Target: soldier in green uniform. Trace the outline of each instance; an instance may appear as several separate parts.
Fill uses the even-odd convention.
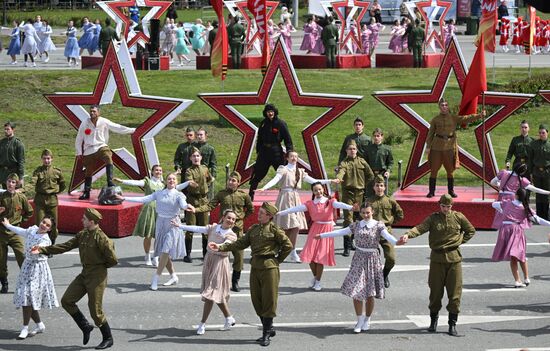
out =
[[[429,245],[431,249],[428,283],[430,289],[429,306],[431,322],[428,331],[435,332],[437,327],[439,312],[442,306],[441,300],[446,289],[449,302],[446,307],[449,313],[448,326],[449,324],[448,335],[457,336],[456,324],[458,319],[462,290],[462,257],[459,246],[469,241],[475,233],[475,229],[465,216],[459,212],[451,210],[453,199],[449,194],[443,194],[439,200],[440,211],[430,215],[419,225],[406,232],[400,239],[398,243],[406,244],[409,238],[414,238],[429,231]]]
[[[95,349],[103,349],[113,346],[113,340],[111,331],[102,307],[103,297],[107,284],[107,269],[114,266],[118,263],[113,244],[99,226],[99,222],[102,218],[101,214],[96,209],[86,208],[82,220],[84,229],[77,233],[75,237],[61,244],[45,247],[33,247],[32,254],[60,254],[78,248],[81,262],[83,267],[82,272],[70,283],[61,300],[62,307],[69,313],[83,333],[83,345],[88,343],[93,326],[88,321],[76,304],[84,295],[88,295],[88,304],[91,316],[96,326],[100,328],[103,340]]]
[[[112,41],[113,40],[119,41],[120,40],[115,30],[111,26],[111,22],[110,18],[106,18],[104,24],[105,22],[105,26],[101,29],[99,36],[99,41],[101,52],[101,53],[104,57],[107,54],[108,48]]]
[[[393,157],[391,147],[382,143],[384,137],[383,132],[380,128],[376,128],[372,134],[372,138],[373,142],[367,146],[366,151],[365,159],[371,168],[375,176],[380,175],[385,179],[389,179],[390,172],[393,165]],[[374,184],[372,182],[367,185],[366,195],[370,198],[373,194]]]
[[[385,194],[386,189],[385,178],[381,175],[377,175],[374,182],[374,194],[367,199],[373,210],[373,219],[383,222],[387,228],[388,232],[392,233],[392,225],[398,222],[404,218],[404,214],[402,209],[398,203],[392,198]],[[389,274],[395,265],[396,258],[395,249],[385,238],[381,237],[380,240],[380,244],[383,249],[385,261],[383,272],[384,284],[386,288],[390,288]]]
[[[420,20],[416,18],[414,27],[411,31],[409,35],[410,40],[409,40],[412,45],[413,59],[413,67],[418,68],[422,68],[423,64],[422,60],[423,51],[423,47],[425,39],[425,31],[420,25]]]
[[[364,194],[366,185],[374,178],[372,170],[364,159],[357,156],[357,145],[354,140],[350,140],[346,150],[348,156],[338,165],[338,172],[335,178],[341,181],[341,194],[342,202],[350,205],[363,203]],[[353,213],[344,209],[344,218],[343,227],[349,226],[353,221],[354,217],[359,218],[358,212]],[[349,256],[349,250],[352,249],[353,241],[353,237],[347,236],[343,236],[344,246],[343,256]]]
[[[534,186],[541,189],[550,190],[550,143],[548,140],[548,126],[542,123],[539,127],[539,139],[535,140],[530,144],[528,156],[529,166],[529,171],[532,176]],[[537,193],[536,196],[536,212],[538,216],[546,220],[549,220],[549,201],[548,196]]]
[[[174,158],[174,167],[176,171],[180,170],[181,178],[181,183],[185,182],[185,174],[187,169],[191,166],[191,162],[190,158],[192,147],[196,147],[195,136],[195,131],[192,127],[188,127],[185,131],[186,142],[179,144],[175,153]]]
[[[15,123],[11,122],[6,122],[4,125],[5,138],[0,140],[0,180],[1,186],[5,188],[7,179],[9,174],[13,173],[17,174],[19,179],[18,183],[18,187],[23,186],[24,169],[25,161],[25,149],[23,143],[15,135]]]
[[[185,216],[186,225],[206,226],[209,222],[209,212],[204,207],[209,204],[208,197],[208,185],[211,181],[211,176],[207,167],[201,164],[202,156],[200,152],[197,148],[193,147],[190,155],[191,167],[186,170],[185,177],[185,181],[193,181],[196,183],[191,183],[187,189],[187,203],[199,209],[202,206],[204,210],[195,210],[195,212],[186,211]],[[186,232],[185,237],[186,255],[183,260],[188,263],[193,262],[191,257],[193,232]],[[203,257],[205,256],[208,242],[206,234],[202,234],[202,245]]]
[[[18,226],[33,216],[33,209],[29,202],[24,194],[16,190],[19,179],[17,174],[13,173],[7,176],[6,185],[7,191],[0,195],[0,216],[9,220],[11,225]],[[6,229],[3,225],[0,225],[0,280],[1,286],[0,293],[8,293],[8,271],[7,267],[8,249],[8,245],[12,248],[17,262],[20,268],[25,258],[24,245],[22,237]]]
[[[209,184],[208,199],[212,200],[214,196],[214,190],[215,180],[217,176],[217,163],[216,154],[215,150],[213,146],[207,142],[208,132],[202,127],[200,127],[197,132],[197,142],[196,146],[199,150],[202,156],[201,164],[207,166],[211,176],[211,181]]]
[[[346,150],[348,145],[351,140],[354,140],[357,146],[357,155],[361,157],[366,160],[366,149],[369,144],[371,144],[371,138],[367,135],[363,133],[364,125],[363,120],[358,116],[354,121],[354,133],[346,136],[341,148],[339,156],[338,163],[341,163],[347,156],[347,152]]]
[[[528,135],[529,131],[529,125],[527,121],[523,120],[520,125],[520,135],[513,137],[509,146],[505,161],[507,169],[508,168],[514,169],[518,166],[522,164],[528,165],[528,149],[531,143],[534,139]],[[511,165],[512,157],[514,158],[514,162]]]
[[[338,41],[338,28],[333,24],[333,19],[330,15],[327,19],[328,23],[322,30],[321,34],[321,38],[325,49],[325,54],[327,58],[327,68],[336,68],[336,57]]]
[[[66,184],[62,173],[59,168],[52,166],[53,154],[49,149],[44,149],[41,155],[43,165],[35,169],[32,177],[36,179],[35,186],[35,193],[34,202],[36,210],[35,224],[39,225],[43,218],[47,216],[53,218],[51,230],[49,236],[53,246],[58,235],[57,223],[58,221],[58,200],[57,195],[66,189]]]
[[[223,214],[226,210],[230,209],[236,213],[236,217],[235,225],[232,229],[239,239],[243,234],[244,218],[254,212],[254,208],[250,196],[244,191],[238,189],[241,180],[241,176],[238,172],[234,171],[230,173],[227,183],[226,189],[219,191],[209,203],[206,208],[196,208],[195,211],[201,211],[205,210],[210,211],[220,205],[220,214]],[[232,250],[233,258],[233,263],[232,284],[231,291],[240,292],[239,281],[243,267],[244,250]]]
[[[240,17],[236,15],[233,19],[233,25],[228,28],[228,41],[230,46],[232,61],[232,69],[240,69],[241,64],[241,60],[242,48],[244,42],[245,36],[245,30],[244,26],[240,22]]]
[[[242,250],[251,246],[251,261],[250,284],[251,299],[256,313],[261,319],[263,327],[262,337],[256,340],[263,346],[269,346],[271,337],[276,336],[273,327],[273,319],[276,315],[280,275],[279,266],[290,253],[293,248],[292,244],[284,232],[272,222],[272,218],[279,210],[273,205],[264,201],[258,213],[258,223],[249,228],[245,235],[232,243],[220,245],[210,241],[209,246],[213,251],[220,251],[224,252],[236,250]]]

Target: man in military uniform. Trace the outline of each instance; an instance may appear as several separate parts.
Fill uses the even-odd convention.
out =
[[[240,69],[241,64],[241,60],[242,48],[244,42],[245,36],[245,29],[241,23],[240,25],[240,17],[236,15],[233,19],[233,24],[228,29],[228,39],[231,51],[232,63],[232,69]]]
[[[52,166],[53,154],[49,149],[44,149],[41,156],[43,165],[33,171],[33,176],[36,180],[35,187],[35,193],[34,202],[36,209],[35,224],[39,225],[43,218],[47,216],[53,218],[51,229],[49,236],[53,246],[58,235],[57,223],[58,221],[58,200],[57,195],[65,190],[66,186],[62,172],[59,168]]]
[[[429,231],[429,245],[431,249],[428,283],[430,289],[429,306],[431,322],[428,332],[436,332],[440,309],[442,305],[441,300],[446,289],[449,301],[446,307],[449,313],[448,326],[449,324],[448,335],[457,336],[456,324],[458,319],[462,290],[462,257],[459,246],[469,241],[475,233],[475,229],[465,216],[459,212],[451,210],[453,199],[449,194],[443,194],[439,200],[440,211],[430,215],[419,225],[406,232],[399,240],[398,244],[406,244],[409,238],[414,238]]]
[[[527,121],[523,120],[520,125],[520,135],[513,137],[509,146],[505,161],[507,168],[515,169],[518,165],[524,164],[528,165],[528,149],[531,143],[534,139],[528,135],[529,131],[529,125]],[[511,166],[512,157],[514,157],[514,161]]]
[[[92,208],[86,208],[82,220],[84,228],[73,238],[61,244],[45,247],[33,247],[32,254],[60,254],[78,248],[83,269],[81,273],[70,283],[61,300],[62,307],[69,313],[83,333],[83,345],[88,343],[93,326],[88,321],[76,304],[84,295],[88,295],[88,304],[91,316],[96,326],[100,328],[103,340],[95,349],[103,349],[113,346],[113,340],[111,331],[102,307],[103,297],[107,284],[107,269],[114,266],[118,263],[113,243],[101,229],[98,222],[103,218],[98,211]]]
[[[210,48],[210,57],[214,46],[215,37],[216,37],[218,30],[219,24],[217,20],[213,20],[212,23],[212,27],[214,28],[210,30],[208,34],[208,41]]]
[[[263,111],[264,118],[259,127],[257,133],[257,139],[256,146],[257,156],[250,184],[249,194],[252,200],[254,199],[254,192],[267,173],[271,165],[276,171],[278,167],[285,164],[284,153],[280,142],[284,141],[287,153],[293,150],[293,144],[286,122],[278,117],[278,109],[272,104],[266,104]]]
[[[9,174],[13,173],[17,174],[19,179],[18,183],[18,187],[23,186],[24,169],[25,161],[25,149],[23,143],[15,135],[15,123],[11,122],[6,122],[4,125],[5,138],[0,141],[0,180],[1,186],[5,188],[7,179]]]
[[[207,166],[211,177],[211,181],[208,186],[209,188],[208,195],[208,199],[211,200],[214,196],[214,191],[215,179],[217,176],[217,163],[216,154],[215,150],[213,146],[207,142],[208,132],[202,127],[200,127],[197,132],[197,143],[196,145],[200,152],[202,156],[201,164]]]
[[[380,175],[385,179],[389,178],[391,168],[393,165],[393,157],[391,147],[382,143],[384,137],[383,132],[380,128],[376,128],[372,134],[373,143],[367,146],[366,151],[365,159],[371,168],[375,176]],[[373,195],[374,184],[372,182],[367,185],[367,198]]]
[[[347,156],[347,147],[350,141],[354,140],[357,146],[357,155],[362,158],[366,160],[366,149],[369,144],[371,144],[371,138],[367,135],[363,133],[364,125],[363,120],[358,116],[354,121],[354,133],[346,136],[341,148],[339,156],[338,163],[341,163]]]
[[[539,127],[539,139],[535,140],[530,144],[528,156],[529,167],[529,171],[532,176],[534,186],[541,189],[550,190],[550,143],[548,140],[548,126],[542,123]],[[548,196],[536,193],[536,212],[538,216],[546,220],[549,220],[549,201]]]
[[[440,113],[430,121],[430,126],[426,142],[426,150],[428,154],[428,161],[430,165],[431,172],[429,182],[429,189],[428,198],[435,196],[436,182],[439,169],[443,166],[446,170],[447,176],[448,193],[454,198],[458,196],[454,193],[454,178],[453,173],[459,164],[456,128],[457,124],[466,124],[485,116],[485,110],[480,114],[465,116],[450,115],[448,103],[443,97],[439,101]]]
[[[385,194],[386,189],[385,178],[381,175],[377,175],[374,182],[374,195],[368,198],[367,201],[371,206],[373,211],[373,219],[383,222],[386,226],[387,230],[392,234],[392,225],[398,222],[404,218],[403,210],[395,200]],[[384,284],[386,288],[390,288],[389,274],[395,265],[396,255],[394,247],[385,239],[381,236],[380,243],[383,249],[385,261],[383,272]]]
[[[364,195],[366,186],[374,177],[371,169],[367,163],[363,158],[357,156],[357,145],[354,140],[350,140],[346,150],[348,156],[338,165],[338,172],[335,178],[341,181],[341,194],[342,202],[350,205],[363,203]],[[343,241],[344,247],[343,256],[349,256],[349,250],[352,249],[353,241],[353,237],[348,236],[344,236]],[[353,217],[359,218],[358,213],[353,213],[344,209],[344,218],[343,227],[349,226],[353,221]]]
[[[176,171],[180,171],[182,184],[185,180],[185,175],[186,171],[191,165],[190,154],[191,156],[191,150],[196,147],[195,136],[195,130],[191,127],[187,127],[185,131],[186,142],[179,144],[175,153],[174,158],[174,167]]]
[[[243,236],[244,218],[254,212],[254,208],[249,195],[245,192],[238,189],[241,180],[241,176],[238,172],[234,171],[230,173],[227,183],[226,189],[219,191],[210,202],[206,208],[196,208],[195,211],[201,211],[205,210],[210,211],[220,205],[220,214],[223,214],[226,210],[230,209],[234,211],[237,217],[234,226],[232,230],[239,238]],[[233,263],[232,284],[231,291],[240,292],[239,281],[243,267],[244,250],[232,250],[233,258]]]
[[[409,35],[409,41],[412,47],[413,57],[413,68],[423,68],[423,47],[425,39],[425,30],[420,25],[420,20],[416,18],[414,27],[411,31]]]
[[[101,28],[100,34],[99,35],[100,51],[103,57],[107,54],[107,53],[109,46],[113,40],[119,41],[120,40],[115,30],[111,26],[111,22],[110,18],[106,18],[104,24],[105,22],[105,26]]]
[[[209,246],[212,250],[225,252],[236,250],[243,250],[250,246],[251,252],[250,291],[252,301],[256,314],[260,317],[263,327],[262,337],[256,340],[263,346],[269,346],[271,337],[276,336],[273,327],[273,319],[276,315],[280,275],[279,266],[290,253],[293,248],[292,244],[284,232],[272,222],[272,218],[279,210],[273,205],[264,201],[258,213],[258,223],[252,226],[243,237],[232,243],[220,245],[210,241]]]
[[[333,19],[330,15],[327,19],[328,23],[322,30],[321,34],[321,38],[325,49],[325,54],[327,58],[327,68],[336,68],[336,59],[338,40],[338,28],[333,24]]]
[[[17,174],[13,173],[7,176],[6,185],[7,191],[0,195],[0,217],[7,218],[12,225],[17,226],[32,217],[33,213],[33,209],[26,197],[23,193],[16,191],[19,178]],[[6,229],[3,225],[0,225],[0,280],[1,286],[0,293],[8,293],[8,270],[7,266],[8,252],[8,245],[12,248],[17,262],[20,268],[25,258],[24,245],[22,237]]]

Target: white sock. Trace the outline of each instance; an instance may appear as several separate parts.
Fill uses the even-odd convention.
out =
[[[37,322],[37,327],[41,329],[45,329],[45,326],[43,322],[39,322],[38,324]]]
[[[150,260],[151,259],[151,255],[148,251],[148,253],[145,254],[147,255],[145,255],[147,260]]]
[[[28,325],[23,325],[22,331],[23,330],[27,329],[28,331]]]

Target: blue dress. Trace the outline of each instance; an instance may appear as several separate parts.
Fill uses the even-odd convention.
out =
[[[92,43],[92,48],[90,48],[92,55],[99,47],[99,37],[101,30],[101,25],[99,24],[95,24],[94,27]]]
[[[21,46],[20,35],[20,31],[18,27],[13,29],[11,35],[11,39],[7,52],[8,55],[18,55],[20,54]]]
[[[186,37],[185,31],[183,27],[181,27],[177,29],[176,34],[177,41],[175,50],[177,55],[183,55],[188,54],[191,52],[190,51],[185,40],[185,35]]]
[[[82,28],[82,29],[84,33],[80,39],[78,41],[78,46],[82,49],[86,49],[91,50],[93,46],[93,38],[94,34],[95,26],[93,23],[87,22],[89,23],[84,24]]]
[[[77,58],[79,55],[79,46],[78,42],[76,38],[77,29],[74,27],[69,27],[66,32],[67,38],[65,45],[64,56],[68,58],[72,57],[73,58]]]
[[[198,24],[194,24],[191,29],[193,33],[193,38],[191,38],[191,42],[193,50],[198,49],[202,49],[205,44],[205,40],[203,36],[203,31],[204,33],[205,27],[203,26]]]

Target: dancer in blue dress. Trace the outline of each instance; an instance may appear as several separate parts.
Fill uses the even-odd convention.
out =
[[[17,60],[16,55],[20,55],[21,45],[20,36],[19,21],[15,20],[13,22],[14,27],[10,35],[11,40],[8,48],[7,53],[12,59],[11,65],[17,64]]]
[[[38,33],[41,40],[39,47],[39,51],[41,55],[45,55],[43,62],[49,62],[49,52],[57,50],[51,38],[51,34],[53,33],[52,27],[48,23],[48,21],[44,20],[41,27]]]
[[[99,50],[99,39],[100,33],[102,28],[101,23],[99,19],[96,19],[94,25],[93,37],[92,42],[92,46],[90,50],[92,55],[97,50]]]
[[[79,55],[79,45],[76,36],[77,30],[74,26],[72,19],[68,23],[68,27],[66,32],[64,33],[67,37],[65,44],[64,56],[66,57],[69,66],[76,65],[76,61]]]
[[[191,41],[192,47],[196,54],[196,55],[200,56],[201,54],[201,49],[204,47],[205,43],[204,32],[205,34],[205,28],[203,24],[201,19],[196,19],[196,23],[192,26],[191,31],[193,34]]]
[[[189,63],[191,61],[186,55],[191,52],[187,46],[187,40],[185,31],[183,27],[183,22],[178,22],[178,28],[176,31],[176,37],[177,39],[175,51],[177,56],[179,60],[179,66],[183,66],[183,60],[185,60],[185,63]]]
[[[81,29],[84,33],[78,41],[78,45],[80,49],[79,54],[79,59],[85,49],[87,49],[89,54],[92,55],[93,53],[92,48],[93,50],[93,38],[95,29],[95,25],[89,21],[88,17],[83,17],[83,24]]]

